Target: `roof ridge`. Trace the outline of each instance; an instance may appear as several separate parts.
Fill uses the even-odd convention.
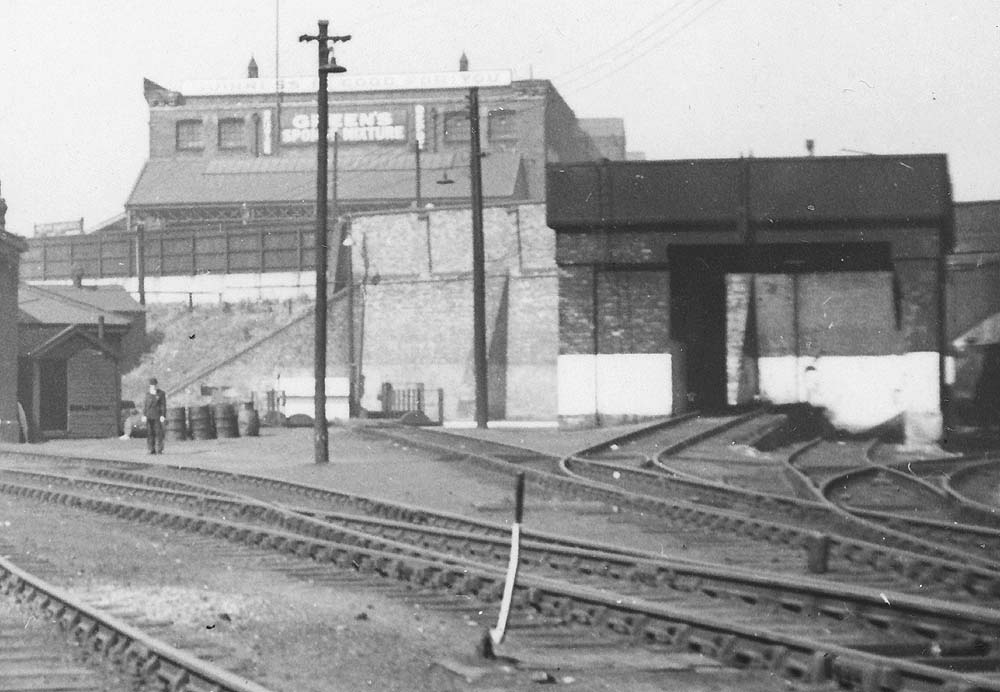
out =
[[[67,296],[43,286],[36,284],[30,284],[26,282],[19,282],[19,288],[26,287],[66,303],[70,303],[76,306],[90,309],[102,313],[110,315],[114,315],[116,311],[109,309],[100,307],[89,302],[77,299],[71,296]]]

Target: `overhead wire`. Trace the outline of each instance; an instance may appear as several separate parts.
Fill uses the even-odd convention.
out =
[[[618,65],[613,69],[580,86],[572,87],[567,90],[567,93],[577,93],[586,89],[616,74],[662,45],[682,32],[720,4],[726,0],[715,0],[712,4],[708,6],[676,30],[645,50]]]
[[[595,68],[595,63],[604,57],[613,54],[614,60],[604,61],[599,69],[630,54],[642,49],[652,41],[656,41],[663,32],[668,30],[706,0],[695,0],[675,13],[679,6],[683,5],[690,0],[678,0],[662,15],[657,19],[639,29],[621,41],[615,43],[586,61],[552,79],[559,80],[563,83],[569,83],[585,79],[591,75]],[[668,20],[664,22],[666,14],[671,14]],[[618,50],[623,44],[628,44],[625,48]],[[569,77],[564,76],[572,73],[579,73]],[[631,39],[641,35],[635,42]]]
[[[565,78],[569,75],[579,71],[589,69],[595,60],[597,60],[611,53],[621,46],[627,43],[647,30],[673,11],[677,6],[688,0],[676,0],[672,5],[662,12],[658,14],[648,22],[622,39],[612,44],[596,54],[589,57],[587,61],[570,68],[552,77],[553,81],[559,79]]]

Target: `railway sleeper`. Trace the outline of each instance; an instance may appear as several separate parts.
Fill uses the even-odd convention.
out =
[[[163,516],[158,513],[152,513],[148,516],[152,516],[161,517]]]
[[[783,655],[774,659],[774,670],[783,678],[795,681],[812,684],[823,683],[830,679],[833,660],[831,655],[825,652],[812,652],[807,654],[800,652],[793,652],[786,650]]]
[[[693,629],[690,625],[666,621],[653,620],[649,619],[637,633],[639,640],[648,645],[661,645],[673,650],[681,650],[685,642]]]
[[[831,678],[841,686],[861,692],[893,692],[900,689],[903,683],[903,677],[898,668],[875,664],[865,661],[848,660],[842,657],[838,657],[833,662],[831,669]]]
[[[166,692],[183,692],[191,681],[191,677],[188,671],[171,665],[172,666],[162,666],[157,673],[157,677],[163,688]]]

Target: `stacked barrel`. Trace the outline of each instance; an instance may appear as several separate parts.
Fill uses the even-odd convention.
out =
[[[253,402],[244,402],[238,413],[237,420],[239,434],[241,437],[254,436],[258,436],[260,427],[260,418],[254,407]]]
[[[166,411],[165,422],[164,435],[167,440],[178,441],[185,441],[188,437],[188,433],[186,419],[186,411],[184,407],[168,407]]]
[[[188,416],[191,434],[191,438],[195,440],[200,440],[215,439],[216,436],[215,431],[210,413],[210,407],[206,405],[188,407]]]
[[[218,438],[233,438],[238,437],[238,432],[236,412],[232,404],[226,403],[215,404],[212,408],[214,424]]]
[[[259,436],[260,420],[252,402],[244,402],[239,409],[231,403],[219,403],[212,405],[194,405],[187,407],[168,407],[165,426],[165,438],[176,441]]]

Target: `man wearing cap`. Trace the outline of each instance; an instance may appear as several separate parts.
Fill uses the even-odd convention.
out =
[[[164,426],[166,410],[166,397],[165,392],[157,387],[157,378],[150,378],[148,390],[145,398],[143,410],[143,419],[146,423],[147,429],[147,454],[162,454],[164,447]]]

